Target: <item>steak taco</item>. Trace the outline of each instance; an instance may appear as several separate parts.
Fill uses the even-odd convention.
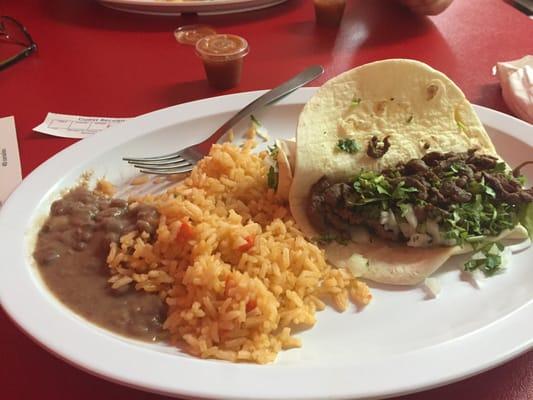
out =
[[[330,262],[340,267],[347,267],[358,275],[378,282],[394,284],[417,284],[436,270],[452,255],[472,251],[474,256],[464,265],[467,270],[479,269],[489,275],[497,271],[503,263],[500,240],[506,238],[527,239],[527,224],[531,234],[533,215],[533,189],[525,189],[519,168],[513,171],[500,157],[472,107],[460,89],[445,75],[418,61],[395,59],[367,64],[344,73],[325,83],[308,102],[300,115],[297,129],[295,163],[289,197],[291,211],[298,224],[308,237],[316,238],[324,245]]]

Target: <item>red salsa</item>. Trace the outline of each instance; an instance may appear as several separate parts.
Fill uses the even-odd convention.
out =
[[[247,41],[243,38],[239,36],[230,34],[217,34],[204,37],[196,43],[196,51],[198,55],[203,61],[207,79],[210,85],[219,89],[225,89],[233,87],[239,83],[241,75],[243,62],[244,57],[249,53],[249,47]]]
[[[207,25],[185,25],[176,29],[174,33],[176,39],[179,43],[194,46],[198,40],[206,36],[216,34],[216,30]]]

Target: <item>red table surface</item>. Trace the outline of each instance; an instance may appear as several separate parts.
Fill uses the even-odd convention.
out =
[[[472,102],[506,112],[497,80],[490,72],[497,61],[516,59],[533,52],[533,22],[502,0],[457,0],[445,13],[433,18],[418,17],[392,2],[385,0],[350,0],[340,30],[322,29],[315,26],[311,1],[291,0],[280,6],[250,13],[206,17],[159,17],[128,14],[104,8],[95,1],[47,0],[8,0],[0,3],[0,14],[15,17],[25,24],[39,46],[39,52],[0,73],[0,116],[15,115],[23,172],[25,176],[44,161],[75,141],[42,135],[31,131],[50,112],[96,116],[131,117],[165,107],[197,99],[228,93],[270,88],[307,66],[316,63],[324,65],[326,72],[316,85],[345,70],[365,62],[394,57],[419,59],[446,73],[461,87]],[[51,355],[30,340],[0,310],[0,355],[0,399],[94,399],[159,399],[163,397],[120,386],[92,376],[73,367]],[[235,33],[248,39],[252,50],[246,59],[242,81],[238,87],[224,92],[213,90],[206,83],[202,67],[192,48],[177,44],[171,32],[178,26],[197,22],[208,23],[221,32]],[[533,351],[499,367],[463,381],[421,393],[404,396],[402,400],[443,399],[533,399]]]

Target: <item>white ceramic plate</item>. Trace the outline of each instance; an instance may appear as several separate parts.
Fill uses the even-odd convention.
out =
[[[163,15],[176,15],[184,13],[219,14],[240,12],[256,10],[276,5],[284,2],[288,0],[99,0],[101,4],[107,7],[123,11],[142,14]]]
[[[421,288],[396,289],[379,286],[373,288],[374,300],[361,313],[351,309],[342,314],[329,309],[319,313],[316,327],[300,334],[303,348],[282,352],[272,365],[232,364],[220,361],[195,359],[168,346],[142,343],[115,335],[87,322],[67,309],[48,292],[32,263],[32,243],[39,223],[62,189],[72,187],[83,171],[92,170],[98,175],[119,183],[136,172],[119,160],[121,156],[166,153],[170,149],[183,147],[214,130],[229,116],[262,92],[251,92],[193,102],[150,113],[86,139],[57,154],[29,175],[7,201],[0,213],[0,240],[3,260],[0,266],[0,296],[3,307],[21,328],[51,352],[86,371],[116,382],[164,394],[212,398],[257,399],[365,398],[390,396],[430,388],[464,378],[497,365],[530,349],[533,343],[533,287],[532,248],[513,255],[506,272],[482,282],[478,289],[460,278],[458,258],[453,259],[437,275],[441,282],[441,293],[437,299],[427,300]],[[506,115],[480,107],[475,107],[502,155],[512,166],[532,157],[533,127]],[[257,115],[273,136],[293,137],[298,113],[315,89],[306,87]]]

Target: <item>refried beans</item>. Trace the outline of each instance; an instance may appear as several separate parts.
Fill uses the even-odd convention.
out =
[[[142,205],[130,208],[125,200],[109,198],[80,186],[70,191],[52,204],[49,216],[39,232],[35,249],[34,256],[43,280],[54,295],[64,304],[78,314],[90,321],[113,332],[126,336],[147,341],[159,341],[166,337],[162,325],[166,317],[167,307],[158,295],[138,291],[129,286],[113,290],[108,282],[110,275],[106,260],[110,242],[118,242],[121,235],[136,230],[154,235],[159,221],[159,214],[153,207]]]

